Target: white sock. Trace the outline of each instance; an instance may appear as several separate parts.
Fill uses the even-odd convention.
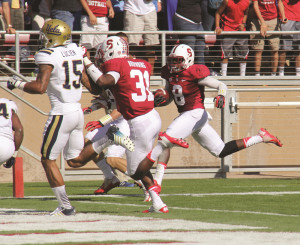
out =
[[[300,67],[296,67],[296,76],[300,76]]]
[[[110,165],[108,165],[105,159],[103,159],[99,161],[95,164],[102,170],[102,171],[104,175],[104,177],[108,179],[112,179],[115,175],[113,172],[113,171]]]
[[[154,179],[158,182],[156,183],[161,186],[163,177],[164,175],[165,170],[167,167],[168,166],[164,163],[160,163],[160,161],[157,165]]]
[[[155,161],[157,161],[157,160],[159,156],[163,151],[165,148],[163,145],[158,142],[158,143],[154,148],[151,153],[150,158]]]
[[[227,73],[228,63],[221,63],[221,68],[222,76],[227,76]]]
[[[276,76],[276,72],[271,72],[271,76]]]
[[[259,135],[255,135],[257,136],[248,137],[243,139],[244,143],[244,144],[246,148],[259,143],[263,142],[263,140],[261,136]]]
[[[284,67],[279,66],[278,68],[279,74],[279,76],[284,76]]]
[[[104,137],[97,141],[92,144],[94,151],[99,154],[107,147],[112,144],[108,138],[106,134]]]
[[[246,64],[248,63],[244,62],[242,63],[240,63],[240,76],[245,76],[246,70]]]
[[[259,72],[255,72],[255,76],[260,76],[260,72],[258,71]]]
[[[161,208],[163,205],[164,204],[160,197],[156,192],[151,189],[153,188],[149,188],[148,190],[151,198],[152,200],[152,204],[154,207]],[[155,186],[154,188],[156,188]]]
[[[60,207],[64,207],[64,208],[68,209],[72,208],[72,205],[71,205],[69,200],[67,194],[66,195],[65,185],[61,186],[52,188],[53,191],[55,195]]]

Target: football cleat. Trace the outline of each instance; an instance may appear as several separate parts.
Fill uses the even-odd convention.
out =
[[[60,207],[57,207],[54,211],[50,213],[50,216],[71,216],[76,214],[76,212],[75,207],[73,207],[69,209],[67,209],[63,207],[59,206]]]
[[[119,131],[119,128],[115,125],[111,125],[106,134],[111,141],[117,145],[120,145],[124,147],[128,150],[132,152],[134,151],[135,147],[134,143],[133,142],[129,137],[124,135],[123,133]]]
[[[258,134],[259,135],[260,135],[264,143],[272,143],[280,147],[282,147],[282,144],[278,138],[270,134],[266,129],[262,128],[261,128]]]
[[[143,211],[143,213],[169,213],[168,208],[164,203],[163,206],[160,208],[156,208],[152,206],[148,209]]]
[[[109,179],[105,178],[103,184],[96,190],[94,192],[95,195],[101,195],[105,194],[112,189],[119,186],[120,184],[120,180],[115,176],[111,179]]]
[[[173,144],[184,148],[188,148],[189,146],[189,145],[184,139],[174,138],[168,135],[164,132],[160,132],[159,135],[158,140],[159,140],[166,144],[165,145],[167,148],[168,144],[167,143],[169,142]]]

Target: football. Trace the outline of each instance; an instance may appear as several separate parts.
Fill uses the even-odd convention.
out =
[[[169,95],[168,91],[164,90],[166,89],[161,88],[159,89],[158,89],[155,91],[154,92],[155,98],[157,96],[161,96],[165,98],[167,101],[169,99]]]
[[[167,105],[168,100],[169,102],[170,97],[169,92],[162,88],[160,88],[153,92],[154,94],[154,98],[155,96],[154,102],[156,107]]]

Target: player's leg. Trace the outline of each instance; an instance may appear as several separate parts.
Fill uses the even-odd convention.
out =
[[[102,170],[104,177],[104,181],[100,187],[96,190],[94,192],[95,195],[100,195],[105,194],[112,189],[120,185],[120,181],[117,177],[113,171],[113,170],[111,167],[107,162],[105,157],[103,153],[101,153],[95,162],[98,167]]]
[[[196,109],[194,110],[188,111],[181,114],[177,117],[174,120],[168,127],[165,133],[159,135],[158,142],[157,144],[147,157],[148,157],[150,161],[155,162],[159,159],[158,158],[166,148],[171,148],[174,146],[178,146],[188,148],[188,144],[182,139],[184,139],[191,135],[194,130],[201,127],[207,120],[208,116],[207,112],[203,109]]]
[[[151,166],[152,167],[153,163],[146,158],[147,154],[151,151],[155,140],[161,127],[161,120],[159,115],[156,110],[152,110],[152,111],[144,115],[128,121],[130,128],[130,135],[135,144],[136,148],[134,152],[126,151],[127,163],[127,169],[128,173],[133,179],[142,181],[146,188],[148,190],[152,200],[152,206],[153,212],[168,212],[167,208],[159,196],[156,190],[157,186],[154,184],[153,177],[150,171]],[[144,163],[144,161],[148,161],[149,162]]]
[[[75,112],[64,116],[60,115],[55,115],[49,116],[45,126],[44,132],[43,143],[41,148],[42,160],[42,164],[46,174],[49,183],[58,201],[59,205],[57,209],[49,215],[75,215],[75,208],[71,206],[70,202],[66,193],[64,181],[59,169],[56,163],[56,160],[61,152],[69,143],[70,133],[77,129],[81,131],[81,136],[78,137],[76,146],[71,145],[75,149],[70,149],[72,154],[78,155],[80,151],[83,146],[83,137],[82,133],[83,127],[83,116],[81,120],[80,112]],[[74,120],[74,118],[78,118],[78,120]]]
[[[242,138],[244,139],[233,140],[224,144],[224,143],[216,131],[208,123],[200,130],[192,134],[193,138],[202,146],[206,149],[213,155],[222,158],[231,154],[249,147],[256,144],[263,143],[272,143],[278,146],[282,146],[282,145],[278,138],[272,135],[266,130],[262,128],[258,133],[258,134],[250,137]]]
[[[159,155],[157,165],[154,179],[154,183],[158,185],[161,188],[163,176],[164,176],[165,170],[167,168],[167,164],[169,160],[170,156],[170,148],[165,148],[162,153]]]

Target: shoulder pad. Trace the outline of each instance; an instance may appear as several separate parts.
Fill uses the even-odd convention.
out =
[[[54,50],[47,48],[41,50],[37,53],[44,53],[50,55],[54,52]]]

